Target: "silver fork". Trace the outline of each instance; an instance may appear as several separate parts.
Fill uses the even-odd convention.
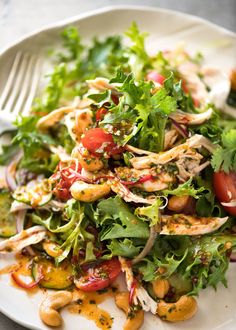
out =
[[[38,86],[41,74],[42,65],[42,61],[38,56],[29,54],[28,53],[24,54],[22,52],[18,52],[16,55],[7,80],[4,88],[0,97],[0,136],[3,132],[14,129],[12,123],[16,118],[18,114],[28,115]]]

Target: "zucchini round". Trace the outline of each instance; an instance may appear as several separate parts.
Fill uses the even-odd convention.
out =
[[[58,266],[55,265],[54,262],[46,259],[40,259],[38,260],[33,262],[32,269],[32,276],[34,280],[38,279],[40,274],[43,274],[43,279],[39,281],[39,285],[42,287],[49,289],[57,289],[55,290],[65,289],[69,287],[73,284],[72,269],[72,267],[70,263],[66,261],[63,262]]]
[[[12,236],[16,234],[17,232],[16,224],[16,220],[14,214],[10,212],[11,205],[12,203],[12,199],[9,191],[5,189],[1,189],[3,190],[0,190],[0,237],[7,238]]]

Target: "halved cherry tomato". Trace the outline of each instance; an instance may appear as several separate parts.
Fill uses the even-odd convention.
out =
[[[105,152],[111,155],[118,154],[122,152],[123,148],[119,147],[114,141],[112,135],[101,128],[92,128],[84,133],[84,137],[81,140],[82,144],[87,150],[93,154],[98,155],[103,155],[104,153]]]
[[[100,290],[105,288],[112,284],[113,281],[117,278],[121,271],[121,266],[119,261],[118,258],[113,258],[113,259],[105,261],[94,267],[88,269],[85,275],[80,278],[75,280],[76,287],[82,290],[87,292]]]
[[[154,71],[150,71],[147,75],[146,78],[147,80],[151,80],[155,82],[161,84],[159,85],[163,85],[163,84],[166,78],[162,75],[158,73],[159,72],[152,70]]]
[[[96,112],[96,121],[100,121],[103,120],[104,116],[106,115],[108,111],[105,107],[103,107],[99,108]]]
[[[215,193],[219,201],[224,203],[228,203],[234,200],[236,200],[236,172],[232,172],[226,173],[224,171],[221,171],[214,173],[213,180],[213,182]],[[232,207],[226,206],[223,205],[224,209],[230,214],[232,215],[236,215],[236,207]]]

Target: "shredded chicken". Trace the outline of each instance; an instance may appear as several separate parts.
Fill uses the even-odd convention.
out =
[[[139,170],[131,168],[125,167],[118,167],[114,169],[117,175],[117,176],[120,180],[129,181],[131,182],[137,180],[137,181],[141,178],[146,176],[150,176],[150,180],[140,183],[133,183],[132,185],[133,187],[137,187],[144,191],[151,192],[159,191],[167,188],[170,182],[171,183],[175,181],[175,180],[174,176],[169,173],[165,171],[161,171],[156,168]]]
[[[187,125],[198,125],[203,123],[209,119],[210,119],[211,116],[213,111],[210,107],[207,111],[197,114],[193,114],[184,112],[180,110],[177,110],[177,111],[170,114],[169,117],[175,120],[177,123]]]
[[[149,196],[148,198],[144,198],[131,192],[126,186],[121,183],[119,179],[115,178],[115,179],[108,180],[108,184],[110,185],[112,191],[114,192],[127,202],[141,203],[144,204],[152,204],[155,200],[155,196]]]
[[[90,95],[91,93],[92,92],[99,92],[104,91],[110,89],[115,89],[115,85],[114,84],[110,84],[108,79],[102,77],[98,77],[92,80],[88,80],[86,81],[90,90]]]
[[[155,154],[155,153],[145,150],[137,148],[127,144],[128,145],[125,145],[126,150],[127,150],[135,154],[144,155],[150,155]]]
[[[165,150],[172,148],[177,139],[179,135],[177,131],[175,130],[177,129],[172,129],[170,130],[169,130],[165,132],[164,149]]]
[[[44,227],[40,226],[35,226],[28,229],[24,230],[23,230],[18,234],[8,239],[1,242],[0,243],[0,253],[18,252],[22,250],[25,247],[34,244],[38,243],[43,240],[46,236],[47,231]]]
[[[133,299],[134,305],[141,305],[143,310],[149,312],[147,311],[151,311],[154,315],[156,314],[157,306],[157,302],[152,299],[144,288],[139,283],[135,290]],[[128,291],[130,291],[133,283],[134,283],[134,277],[132,269],[127,263],[125,259],[123,257],[119,257],[119,262],[120,260],[122,270],[125,274],[126,283],[127,285]]]
[[[55,154],[59,157],[60,161],[66,162],[71,160],[72,158],[65,150],[62,146],[54,147],[56,146],[50,145],[49,148],[51,152]]]
[[[37,123],[37,128],[40,130],[46,130],[50,127],[54,125],[62,119],[67,114],[74,111],[76,109],[72,106],[68,106],[66,107],[62,107],[53,111],[39,119],[39,120]]]
[[[142,169],[149,168],[154,165],[160,165],[165,164],[175,159],[179,159],[183,154],[185,158],[189,155],[193,158],[194,153],[196,157],[202,158],[202,156],[197,153],[196,149],[203,147],[207,149],[207,150],[211,152],[216,149],[216,145],[212,144],[209,140],[201,135],[195,135],[190,138],[184,143],[173,148],[167,151],[156,154],[148,155],[150,156],[136,157],[132,158],[130,161],[133,167],[137,169]]]
[[[202,235],[213,232],[221,227],[228,219],[228,217],[221,218],[217,217],[197,217],[188,215],[180,214],[174,215],[161,215],[161,229],[160,234],[167,235]]]

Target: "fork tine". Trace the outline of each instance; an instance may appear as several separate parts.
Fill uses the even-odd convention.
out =
[[[5,105],[3,105],[4,111],[9,113],[13,110],[13,106],[20,92],[21,88],[21,84],[28,66],[29,55],[27,54],[22,56],[22,60],[19,67],[18,72],[15,73],[15,77],[16,77],[15,81],[13,83],[12,90],[9,96],[9,99],[7,100]]]
[[[32,81],[32,73],[34,69],[34,65],[36,64],[36,60],[38,59],[33,56],[32,55],[29,59],[28,65],[26,71],[24,79],[22,84],[20,93],[18,99],[12,112],[15,116],[20,113],[21,110],[25,99],[27,97],[27,93],[28,93],[30,89],[30,85]]]
[[[20,52],[19,51],[16,55],[9,75],[4,89],[0,98],[0,110],[4,109],[3,108],[3,104],[6,102],[7,98],[8,95],[11,89],[12,85],[14,81],[15,75],[22,56],[22,53]]]
[[[42,63],[42,59],[38,58],[37,57],[36,63],[34,67],[34,70],[32,74],[32,81],[30,91],[24,107],[23,108],[22,114],[24,115],[28,115],[30,111],[32,104],[39,82],[41,74]]]

